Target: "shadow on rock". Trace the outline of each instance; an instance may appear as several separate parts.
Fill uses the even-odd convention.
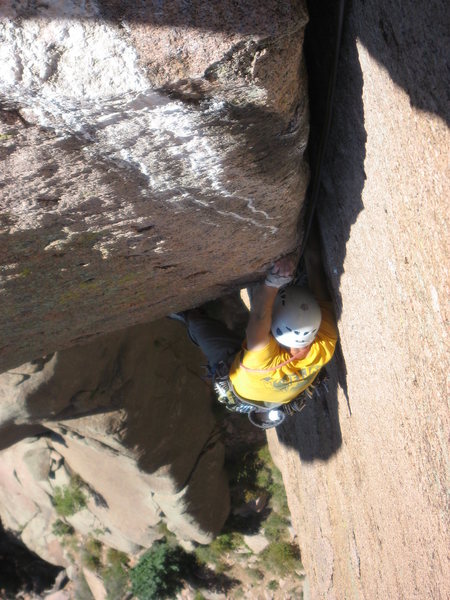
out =
[[[448,122],[450,118],[448,59],[449,51],[449,21],[447,4],[441,0],[433,0],[427,3],[420,3],[410,0],[396,3],[383,0],[376,2],[352,3],[351,11],[356,16],[359,40],[388,71],[394,82],[408,93],[414,106],[437,114]],[[204,0],[188,3],[183,0],[174,0],[164,3],[164,8],[155,0],[147,2],[128,2],[124,0],[98,1],[101,18],[121,25],[126,22],[145,24],[161,27],[181,28],[244,34],[274,35],[283,27],[289,27],[294,9],[288,7],[289,3],[275,3],[270,0],[242,3],[228,1],[214,3]],[[21,19],[37,17],[47,19],[62,17],[77,19],[98,18],[98,12],[82,10],[74,3],[57,3],[50,6],[29,2],[14,10]],[[319,14],[324,22],[329,21],[338,4],[320,0],[317,2],[307,2],[312,22]],[[0,15],[8,16],[10,9],[6,6],[0,10]],[[321,54],[326,53],[327,43],[322,49]],[[433,32],[433,36],[427,38],[427,32]]]
[[[0,589],[2,594],[7,594],[1,598],[12,598],[21,592],[32,592],[39,594],[52,586],[58,574],[62,571],[61,567],[53,565],[45,561],[31,551],[22,543],[4,530],[0,520]]]
[[[386,68],[393,81],[407,92],[412,105],[449,121],[449,78],[446,62],[448,54],[448,12],[443,2],[435,1],[423,6],[410,1],[395,6],[385,0],[381,2],[347,2],[333,108],[333,118],[324,161],[317,211],[322,233],[325,265],[328,274],[338,322],[342,312],[342,300],[340,288],[346,254],[346,247],[352,228],[364,206],[362,197],[366,176],[364,168],[367,136],[364,124],[363,81],[358,45],[364,46],[376,60]],[[331,385],[327,396],[308,406],[303,413],[286,423],[278,432],[282,444],[295,447],[303,460],[327,459],[342,445],[338,414],[338,386],[342,390],[350,415],[351,408],[348,396],[345,358],[339,344],[330,369]],[[320,151],[320,137],[326,111],[328,84],[333,58],[338,6],[325,1],[307,3],[311,19],[306,31],[305,48],[310,84],[311,116],[311,133],[309,148],[311,164],[315,165]]]
[[[329,368],[330,378],[328,384],[328,393],[322,393],[312,401],[308,402],[302,412],[285,420],[283,424],[277,428],[278,439],[283,445],[295,448],[303,461],[308,462],[315,460],[327,460],[338,450],[342,443],[341,433],[338,414],[337,391],[338,384],[337,377],[337,370],[334,365]]]
[[[322,233],[325,269],[328,273],[336,315],[338,322],[342,311],[342,302],[339,288],[350,230],[363,208],[362,195],[365,178],[364,168],[366,136],[362,96],[363,82],[356,44],[357,33],[352,22],[351,7],[347,6],[345,17],[334,98],[332,123],[322,169],[321,187],[319,193],[317,211]],[[286,421],[277,431],[280,442],[297,450],[304,461],[326,460],[338,450],[342,442],[338,413],[338,387],[342,389],[348,403],[345,359],[338,343],[333,363],[327,367],[329,375],[328,392],[306,406],[302,413]],[[311,164],[316,165],[320,154],[322,129],[327,109],[328,86],[333,63],[338,15],[338,3],[331,8],[327,2],[309,2],[310,19],[305,38],[305,51],[310,85],[311,131],[308,150]]]
[[[363,209],[362,193],[365,180],[364,164],[366,153],[365,147],[367,136],[364,126],[363,89],[363,79],[357,49],[357,32],[352,19],[352,9],[349,5],[345,14],[342,40],[334,98],[331,128],[322,167],[322,176],[317,209],[323,238],[325,268],[329,273],[337,320],[341,317],[342,302],[339,290],[347,244],[352,226]],[[337,8],[332,15],[328,10],[326,1],[310,5],[311,19],[306,38],[306,53],[310,83],[311,115],[311,133],[309,147],[310,161],[314,165],[318,159],[321,134],[326,111],[328,83],[333,62],[337,17]]]
[[[25,439],[42,434],[49,432],[46,428],[39,424],[33,425],[17,425],[13,423],[8,423],[0,428],[0,451],[4,450]]]
[[[385,66],[393,80],[407,92],[413,105],[449,120],[449,73],[446,63],[448,38],[441,30],[447,21],[444,2],[437,1],[429,3],[426,7],[415,5],[411,1],[394,6],[386,1],[359,3],[348,1],[346,7],[333,110],[332,124],[323,165],[318,211],[322,231],[326,265],[328,269],[338,321],[342,311],[342,301],[339,289],[351,228],[364,208],[362,196],[366,177],[364,168],[367,136],[364,124],[363,78],[357,44],[363,44],[376,60]],[[338,7],[331,10],[328,1],[308,2],[311,20],[306,31],[305,48],[310,84],[311,116],[311,133],[309,145],[310,160],[313,165],[319,155],[320,135],[326,109],[328,80],[332,63]],[[429,37],[433,30],[433,40]]]
[[[234,588],[239,585],[240,581],[229,576],[225,573],[218,573],[206,566],[202,566],[195,574],[195,576],[190,578],[190,582],[196,589],[199,587],[217,593],[227,594],[229,592]]]
[[[392,80],[407,92],[414,107],[438,115],[448,123],[450,122],[450,75],[448,65],[448,59],[450,52],[450,25],[448,4],[441,0],[422,3],[411,0],[395,3],[385,0],[376,2],[354,3],[355,19],[358,25],[357,36],[373,57],[387,69]]]

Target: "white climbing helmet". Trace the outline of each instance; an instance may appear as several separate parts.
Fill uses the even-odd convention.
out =
[[[282,345],[288,348],[303,348],[312,343],[319,329],[321,321],[321,310],[316,300],[311,292],[306,288],[295,286],[288,286],[290,287],[281,288],[276,297],[273,310],[271,331],[276,340]]]

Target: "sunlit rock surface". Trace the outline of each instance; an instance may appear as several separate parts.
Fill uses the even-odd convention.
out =
[[[42,3],[5,1],[0,8],[0,154],[3,160],[0,214],[0,293],[2,308],[0,319],[0,371],[83,341],[89,337],[153,319],[217,296],[234,284],[257,278],[274,258],[296,247],[297,225],[309,174],[303,158],[308,132],[306,87],[302,55],[303,30],[307,19],[303,2],[237,2],[113,2],[68,0]]]
[[[310,585],[310,600],[443,599],[450,597],[448,549],[448,433],[450,429],[448,401],[448,291],[449,188],[448,151],[449,146],[448,5],[438,0],[426,4],[366,0],[352,3],[345,25],[332,132],[324,173],[320,210],[325,259],[337,312],[341,349],[337,354],[327,396],[308,407],[270,439],[285,479],[290,507]],[[318,19],[326,20],[329,3],[310,3],[326,7]],[[320,58],[326,40],[318,40],[317,51]]]

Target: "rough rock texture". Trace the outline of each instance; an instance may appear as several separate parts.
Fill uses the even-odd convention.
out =
[[[15,429],[17,443],[3,450],[0,459],[0,515],[7,529],[20,534],[22,540],[38,554],[54,564],[66,564],[64,552],[52,531],[57,515],[51,501],[55,488],[68,485],[72,474],[78,474],[86,484],[88,506],[67,519],[78,532],[85,535],[98,530],[97,537],[109,546],[132,554],[161,536],[158,526],[162,519],[180,539],[207,543],[221,528],[229,512],[228,482],[223,468],[224,448],[218,438],[211,409],[210,387],[201,378],[202,355],[188,339],[179,322],[164,320],[104,336],[89,344],[68,349],[0,375],[0,437],[7,431],[11,442]],[[44,436],[21,439],[31,424],[40,424]]]
[[[67,564],[60,541],[52,532],[52,525],[56,520],[57,516],[51,501],[51,493],[52,489],[49,478],[51,471],[50,453],[46,440],[28,439],[1,453],[0,478],[1,482],[0,493],[1,518],[6,529],[19,535],[22,542],[30,549],[46,561],[56,565],[63,565]],[[36,454],[34,465],[37,469],[31,465],[29,459],[32,454]]]
[[[320,210],[325,257],[338,315],[341,345],[327,399],[305,410],[278,433],[270,435],[272,449],[283,472],[291,510],[313,599],[444,599],[449,597],[448,524],[448,449],[449,415],[446,386],[448,370],[448,246],[449,134],[448,69],[448,6],[438,0],[427,4],[370,1],[354,3],[347,15],[330,150],[326,164]]]
[[[297,221],[309,175],[303,157],[308,131],[306,84],[301,52],[306,13],[302,0],[236,3],[230,0],[149,2],[54,0],[45,3],[5,1],[0,8],[0,154],[3,160],[0,208],[0,291],[2,306],[0,318],[0,372],[56,350],[78,344],[92,336],[156,318],[218,296],[237,283],[257,278],[274,258],[296,247]]]

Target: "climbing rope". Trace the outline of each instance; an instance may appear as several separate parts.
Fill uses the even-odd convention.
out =
[[[301,247],[300,257],[303,255],[309,235],[317,204],[322,176],[322,170],[330,133],[338,66],[341,44],[345,5],[345,0],[340,0],[338,10],[336,36],[332,67],[329,78],[325,113],[316,160],[307,194],[305,217],[305,221],[306,225]]]

